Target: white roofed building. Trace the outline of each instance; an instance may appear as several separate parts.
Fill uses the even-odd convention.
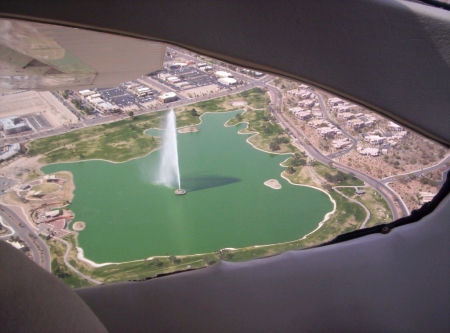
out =
[[[238,84],[237,83],[237,80],[233,78],[229,77],[222,77],[224,78],[219,78],[218,81],[220,83],[227,86],[234,85]]]
[[[178,98],[176,94],[177,93],[172,92],[168,92],[163,94],[158,97],[158,100],[163,103],[168,103],[174,101],[176,101]]]
[[[357,150],[361,155],[370,156],[374,157],[379,156],[380,152],[381,151],[377,148],[376,148],[358,147]]]
[[[12,116],[10,117],[0,118],[0,130],[3,130],[6,135],[18,133],[25,131],[30,130],[30,128],[27,123],[23,121],[20,117],[16,116]]]
[[[232,77],[234,76],[230,73],[225,71],[217,71],[213,74],[216,76],[220,78]]]

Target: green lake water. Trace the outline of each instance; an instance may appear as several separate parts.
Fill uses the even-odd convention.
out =
[[[236,133],[246,125],[224,127],[225,122],[237,113],[204,114],[199,132],[178,134],[179,158],[182,188],[188,190],[186,195],[176,196],[173,189],[152,184],[152,175],[159,157],[159,150],[145,157],[118,164],[101,161],[90,161],[49,165],[41,169],[47,174],[65,170],[72,172],[76,188],[74,198],[70,208],[76,213],[75,221],[86,221],[86,229],[79,233],[78,241],[86,257],[98,263],[129,261],[157,255],[183,255],[209,252],[228,247],[234,248],[277,243],[298,239],[315,229],[326,213],[334,208],[327,194],[313,188],[291,185],[279,175],[284,169],[279,165],[289,155],[277,155],[259,151],[246,142],[247,136]],[[278,179],[283,189],[275,190],[264,185],[264,180]],[[157,130],[149,130],[152,135]]]

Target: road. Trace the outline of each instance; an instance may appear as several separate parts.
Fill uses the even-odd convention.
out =
[[[95,284],[102,284],[102,283],[82,273],[70,264],[69,259],[68,261],[67,257],[70,251],[71,247],[70,243],[60,238],[56,237],[54,237],[66,245],[66,251],[64,257],[64,263],[73,271],[80,276],[91,282]]]
[[[315,94],[318,98],[319,103],[324,116],[328,121],[338,128],[339,128],[342,133],[352,141],[352,144],[347,148],[331,154],[327,156],[331,159],[335,158],[346,154],[353,150],[357,145],[358,141],[350,134],[343,128],[338,124],[337,124],[332,120],[327,107],[326,106],[321,95],[321,94],[316,92]]]
[[[307,145],[305,142],[306,138],[288,118],[281,112],[282,108],[282,95],[280,90],[276,87],[272,85],[267,85],[269,90],[274,108],[273,114],[279,123],[286,128],[288,128],[294,138],[305,150],[312,158],[322,163],[327,164],[333,163],[333,167],[346,173],[351,173],[373,188],[382,195],[387,202],[392,212],[394,221],[400,217],[397,211],[393,198],[396,198],[399,203],[399,206],[402,212],[402,216],[409,215],[409,211],[403,201],[398,197],[397,193],[392,190],[387,186],[378,180],[358,170],[345,166],[334,161],[329,157],[324,155],[315,147],[311,145]],[[281,94],[281,98],[277,97]]]
[[[436,164],[432,166],[418,170],[403,174],[396,175],[387,177],[382,179],[381,180],[382,183],[386,184],[390,182],[395,181],[397,180],[399,176],[407,176],[414,175],[418,177],[425,173],[430,172],[432,172],[440,169],[443,167],[447,167],[447,163],[450,163],[450,154],[449,154]]]
[[[371,216],[370,212],[365,205],[358,201],[347,196],[338,190],[337,188],[346,187],[356,188],[358,187],[348,186],[336,186],[338,187],[333,187],[333,190],[350,201],[351,201],[359,205],[364,209],[366,213],[366,217],[364,221],[361,225],[359,229],[363,229],[370,218]]]
[[[33,255],[35,263],[39,265],[51,273],[51,262],[50,251],[45,243],[28,224],[21,219],[15,212],[8,207],[0,204],[0,214],[2,218],[14,231],[14,236],[20,237],[30,249]],[[11,236],[3,236],[3,239],[8,238]]]

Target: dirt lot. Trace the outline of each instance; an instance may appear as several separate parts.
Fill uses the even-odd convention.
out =
[[[205,86],[189,89],[184,91],[180,91],[179,94],[189,98],[191,98],[199,96],[207,96],[212,93],[214,93],[220,91],[220,89],[214,84]]]
[[[35,113],[39,113],[44,116],[52,126],[57,127],[63,126],[63,124],[71,122],[73,123],[78,122],[76,116],[72,113],[49,92],[26,91],[26,92],[11,94],[3,96],[0,100],[0,117],[19,116]]]

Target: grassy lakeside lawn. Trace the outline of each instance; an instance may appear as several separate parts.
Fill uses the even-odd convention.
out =
[[[42,184],[33,186],[31,189],[33,191],[41,192],[43,194],[48,194],[56,192],[61,189],[60,188],[58,185],[50,183],[44,183]]]
[[[388,204],[379,193],[372,188],[366,187],[362,188],[366,193],[362,195],[356,195],[355,188],[338,188],[338,190],[351,198],[360,202],[365,205],[370,212],[371,216],[369,220],[366,224],[366,227],[370,227],[379,224],[391,222],[393,218]]]
[[[314,167],[316,173],[326,180],[335,178],[333,179],[337,180],[331,182],[336,186],[363,186],[364,182],[361,180],[350,174],[347,174],[342,172],[327,165],[321,163],[317,163]]]
[[[166,111],[162,111],[104,124],[80,129],[59,135],[44,138],[32,141],[27,148],[29,156],[43,155],[39,161],[43,163],[70,162],[92,159],[102,159],[114,162],[123,162],[133,158],[144,156],[158,147],[159,139],[143,134],[146,129],[159,127]],[[249,106],[256,108],[267,106],[269,99],[265,91],[258,88],[254,88],[248,91],[215,99],[184,106],[176,109],[178,127],[200,124],[199,116],[203,113],[212,111],[219,112],[229,111],[238,109],[233,105],[233,101],[246,101]],[[193,116],[189,111],[195,108],[198,116]]]
[[[116,162],[123,162],[132,158],[145,155],[155,149],[158,144],[158,140],[143,133],[146,128],[156,127],[160,123],[163,113],[159,112],[146,115],[137,116],[132,119],[128,119],[106,124],[84,128],[56,136],[39,139],[30,143],[28,153],[32,155],[44,154],[39,162],[48,163],[84,160],[91,159],[104,159]]]
[[[236,116],[236,117],[229,120],[226,125],[229,126],[233,126],[239,123],[247,123],[248,127],[240,132],[244,134],[248,133],[248,134],[257,132],[257,134],[250,137],[249,142],[255,147],[269,152],[273,151],[275,153],[292,153],[299,152],[298,148],[292,145],[290,141],[290,136],[286,134],[282,127],[277,123],[275,121],[267,109],[260,110],[251,108],[246,108],[246,112]],[[271,149],[271,143],[275,140],[279,140],[277,149]]]
[[[93,284],[78,275],[65,265],[63,258],[66,250],[66,246],[61,242],[57,240],[53,239],[47,240],[43,237],[41,237],[46,243],[50,250],[51,258],[51,266],[52,274],[59,278],[67,285],[73,288],[78,288],[88,286],[92,286]]]

